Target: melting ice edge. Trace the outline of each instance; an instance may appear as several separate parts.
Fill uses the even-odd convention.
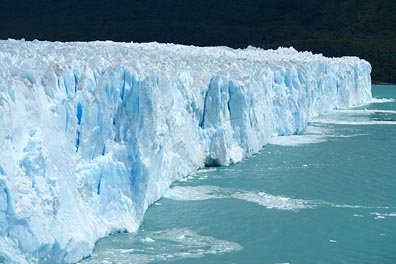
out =
[[[333,109],[343,109],[371,101],[370,63],[355,57],[329,58],[307,52],[298,52],[292,48],[280,48],[276,50],[264,50],[252,47],[236,50],[225,47],[199,47],[152,43],[143,44],[103,42],[73,43],[3,40],[0,47],[0,262],[21,263],[72,263],[90,255],[97,239],[117,231],[136,231],[148,206],[161,197],[171,183],[206,165],[227,165],[237,162],[257,152],[274,136],[297,134],[303,131],[310,119]]]

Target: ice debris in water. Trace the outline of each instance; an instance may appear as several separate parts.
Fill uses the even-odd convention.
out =
[[[0,262],[25,263],[71,263],[90,255],[97,239],[117,231],[136,231],[148,206],[160,198],[171,183],[205,166],[226,165],[237,162],[259,151],[272,136],[297,134],[303,131],[311,118],[334,109],[343,109],[371,101],[370,63],[355,57],[329,58],[307,52],[298,52],[292,48],[265,50],[251,47],[237,50],[225,47],[199,47],[152,43],[145,44],[104,42],[72,43],[6,40],[0,40]]]
[[[170,260],[183,260],[187,263],[190,258],[199,258],[206,255],[221,254],[242,250],[242,246],[234,242],[217,239],[213,237],[200,235],[190,229],[184,228],[169,229],[149,232],[141,231],[135,234],[128,234],[128,236],[133,236],[131,240],[126,240],[122,238],[115,238],[114,244],[118,246],[113,248],[102,241],[98,243],[98,247],[104,248],[93,253],[92,257],[82,261],[81,264],[98,263],[98,260],[107,259],[113,263],[121,264],[125,263],[130,264],[137,264],[150,263]],[[148,235],[153,238],[147,239],[147,237],[141,240],[139,244],[137,241],[143,235]]]

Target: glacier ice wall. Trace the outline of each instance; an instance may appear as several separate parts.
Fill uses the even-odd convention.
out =
[[[160,197],[171,183],[206,165],[226,165],[237,162],[260,150],[272,136],[294,134],[302,132],[310,118],[335,108],[345,108],[367,102],[371,99],[370,63],[355,57],[328,58],[308,52],[300,53],[291,48],[282,48],[268,51],[251,47],[240,51],[220,46],[203,48],[166,44],[151,43],[145,44],[104,42],[70,43],[7,40],[0,43],[0,262],[13,263],[42,263],[75,262],[90,254],[97,239],[113,232],[136,230],[147,207]]]

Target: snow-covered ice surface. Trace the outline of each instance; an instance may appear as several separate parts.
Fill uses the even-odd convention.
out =
[[[309,119],[336,108],[343,109],[371,101],[370,63],[355,57],[328,58],[308,52],[300,53],[291,48],[282,48],[268,51],[251,47],[243,50],[235,50],[224,47],[199,47],[152,43],[145,44],[105,42],[71,43],[5,40],[0,43],[0,262],[13,263],[46,263],[75,262],[90,254],[97,239],[117,231],[136,231],[148,206],[161,197],[171,183],[206,165],[226,165],[237,162],[260,150],[273,136],[297,134],[304,130]]]

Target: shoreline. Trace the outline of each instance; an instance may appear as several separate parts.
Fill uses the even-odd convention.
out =
[[[379,81],[372,81],[372,84],[375,85],[396,85],[396,84],[390,83]]]

